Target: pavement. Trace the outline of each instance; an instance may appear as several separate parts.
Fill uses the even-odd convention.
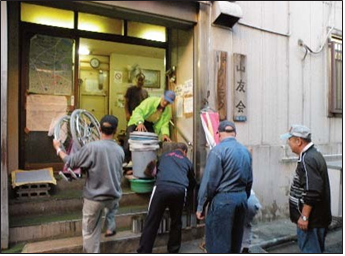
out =
[[[260,222],[253,224],[252,228],[253,234],[252,244],[249,250],[252,253],[300,253],[296,241],[296,225],[292,223],[289,219],[279,219],[277,220],[273,220],[269,222]],[[342,237],[342,219],[337,218],[332,222],[329,233],[326,238],[326,252],[337,253],[343,253],[342,244],[343,244]],[[203,242],[203,238],[182,243],[180,253],[204,253],[199,245]]]

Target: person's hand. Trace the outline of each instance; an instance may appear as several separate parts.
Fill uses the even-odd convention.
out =
[[[138,124],[136,130],[139,131],[143,132],[147,132],[147,130],[143,123],[139,123],[141,124]]]
[[[299,228],[304,231],[307,231],[309,222],[308,220],[306,221],[304,221],[301,217],[299,218],[297,223],[298,227]]]
[[[163,141],[172,142],[172,140],[168,137],[170,136],[164,135],[162,137]]]
[[[53,145],[56,151],[58,149],[58,147],[59,149],[61,144],[59,140],[54,139],[53,141]]]
[[[204,215],[203,212],[196,212],[196,215],[197,219],[202,220],[204,219]]]

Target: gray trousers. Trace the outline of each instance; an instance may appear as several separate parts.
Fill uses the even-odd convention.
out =
[[[248,199],[247,203],[248,207],[245,219],[244,228],[243,238],[242,241],[242,247],[241,251],[244,248],[249,248],[251,244],[252,238],[252,222],[255,216],[261,208],[261,205],[258,199],[253,192],[250,196]]]
[[[84,252],[89,253],[100,253],[100,241],[102,226],[102,217],[103,209],[108,208],[115,212],[116,210],[115,208],[119,200],[95,201],[89,200],[84,198],[83,211],[82,229],[83,243],[83,248]],[[115,224],[115,218],[114,221]]]

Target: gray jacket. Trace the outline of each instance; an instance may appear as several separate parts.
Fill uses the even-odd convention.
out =
[[[92,142],[84,146],[77,153],[65,157],[64,160],[72,169],[80,167],[87,173],[87,176],[83,191],[83,197],[90,200],[99,201],[115,199],[120,199],[122,194],[121,186],[122,172],[122,165],[124,158],[124,153],[122,148],[113,140],[102,140],[98,141]]]

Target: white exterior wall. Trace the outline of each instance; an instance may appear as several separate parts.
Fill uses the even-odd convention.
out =
[[[342,3],[325,1],[299,2],[281,1],[267,2],[237,1],[243,12],[243,17],[231,30],[212,26],[211,31],[211,45],[214,50],[227,51],[229,55],[228,76],[228,119],[232,121],[233,113],[233,53],[245,54],[247,58],[247,122],[236,122],[238,132],[237,137],[240,142],[252,149],[253,155],[254,189],[263,206],[261,218],[272,219],[288,215],[288,197],[290,186],[296,165],[295,161],[281,162],[286,152],[281,146],[280,134],[287,132],[291,124],[300,123],[311,128],[313,141],[324,155],[342,154],[342,118],[328,118],[328,93],[329,89],[328,64],[328,49],[327,44],[319,55],[307,55],[305,61],[301,61],[305,53],[304,48],[298,45],[298,40],[302,39],[306,45],[316,52],[325,41],[329,27],[335,27],[338,31],[342,31]],[[295,157],[290,149],[286,148],[287,157]],[[214,67],[210,67],[210,79],[214,78]]]

